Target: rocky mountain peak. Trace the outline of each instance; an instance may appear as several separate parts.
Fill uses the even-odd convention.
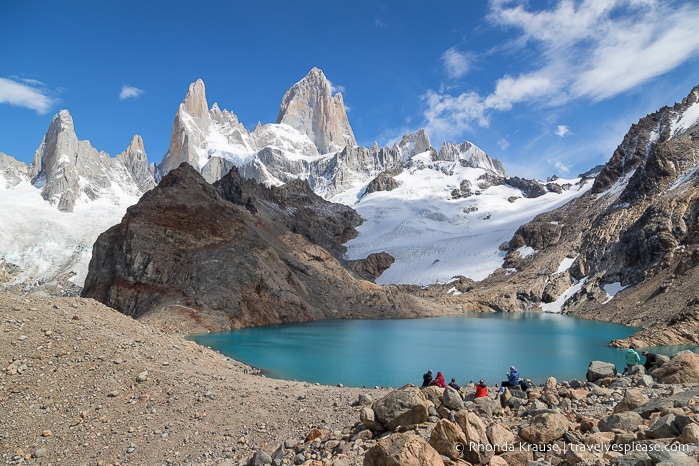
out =
[[[204,83],[202,79],[197,79],[195,82],[190,84],[188,91],[180,108],[188,114],[199,119],[205,119],[208,115],[208,108]]]
[[[332,94],[332,86],[320,69],[314,67],[307,75],[288,90],[283,97],[276,123],[286,124],[307,135],[317,148],[320,153],[327,153],[340,150],[348,145],[353,146],[357,144],[347,117],[343,99],[340,93]]]
[[[72,212],[76,203],[81,197],[85,202],[105,197],[111,198],[116,202],[121,202],[116,198],[122,193],[132,196],[139,196],[143,191],[153,186],[152,176],[148,168],[143,142],[140,136],[135,136],[126,152],[119,157],[113,159],[107,154],[92,147],[89,141],[80,141],[75,133],[73,120],[68,110],[62,110],[53,118],[29,168],[29,174],[34,185],[41,188],[43,197],[62,211]],[[112,189],[112,184],[119,185],[119,190]],[[134,185],[134,179],[140,179],[138,183]]]
[[[503,166],[499,161],[490,157],[480,148],[468,141],[464,141],[462,144],[444,142],[441,147],[438,156],[439,160],[443,160],[460,161],[464,166],[468,166],[474,168],[482,168],[493,172],[503,177],[507,176]]]

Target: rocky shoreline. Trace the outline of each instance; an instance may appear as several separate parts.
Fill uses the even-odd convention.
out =
[[[228,465],[297,464],[336,466],[401,464],[489,465],[574,464],[698,464],[699,447],[699,365],[695,353],[680,353],[646,375],[638,365],[634,374],[621,378],[610,363],[596,362],[582,381],[557,382],[553,379],[526,392],[511,390],[500,396],[492,386],[490,397],[473,399],[473,386],[465,387],[465,400],[450,389],[421,389],[408,385],[395,390],[383,387],[368,389],[330,386],[271,379],[252,373],[251,368],[216,352],[123,315],[91,299],[24,297],[4,292],[0,294],[0,459],[3,464],[67,465]]]

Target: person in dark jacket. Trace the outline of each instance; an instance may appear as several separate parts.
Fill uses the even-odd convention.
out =
[[[651,353],[647,351],[643,351],[642,354],[645,358],[644,367],[646,371],[649,371],[653,365],[657,364],[657,356],[655,353]]]
[[[438,371],[437,375],[434,380],[433,379],[430,383],[431,386],[437,386],[442,388],[446,388],[447,386],[445,382],[443,374],[439,371]]]
[[[452,378],[448,386],[456,390],[457,391],[461,390],[461,386],[456,383],[455,378]]]
[[[432,370],[428,370],[424,375],[423,373],[423,380],[422,387],[426,387],[429,386],[433,379],[433,375],[432,377],[433,372]]]

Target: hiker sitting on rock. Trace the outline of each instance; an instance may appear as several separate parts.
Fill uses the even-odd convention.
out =
[[[626,367],[624,371],[624,376],[630,371],[633,366],[640,364],[640,356],[635,350],[633,346],[628,348],[625,354],[626,363]]]
[[[476,386],[476,391],[475,398],[486,397],[488,396],[488,393],[487,386],[482,378]]]
[[[438,371],[436,378],[430,382],[431,387],[432,386],[437,386],[442,388],[446,388],[447,386],[445,382],[444,377],[440,371]]]
[[[513,387],[519,385],[519,372],[515,366],[510,366],[509,371],[506,375],[509,378],[505,381],[501,382],[501,388],[508,387]],[[505,390],[501,390],[501,392]]]
[[[456,383],[455,378],[452,378],[448,386],[456,390],[457,392],[461,390],[461,386]]]
[[[433,379],[433,375],[432,377],[433,372],[432,370],[428,370],[424,375],[423,373],[423,380],[422,387],[426,387],[429,386]]]

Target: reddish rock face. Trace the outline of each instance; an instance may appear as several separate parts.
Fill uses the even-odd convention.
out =
[[[184,164],[166,175],[158,186],[144,195],[138,204],[129,208],[121,223],[101,235],[95,244],[83,296],[94,298],[130,316],[144,319],[169,331],[219,331],[240,327],[320,319],[406,317],[441,313],[435,305],[400,292],[389,292],[371,283],[355,279],[334,256],[342,256],[342,242],[355,234],[353,226],[360,220],[351,208],[331,204],[312,193],[306,184],[296,183],[271,189],[241,178],[235,170],[214,186],[210,185],[189,165]]]

